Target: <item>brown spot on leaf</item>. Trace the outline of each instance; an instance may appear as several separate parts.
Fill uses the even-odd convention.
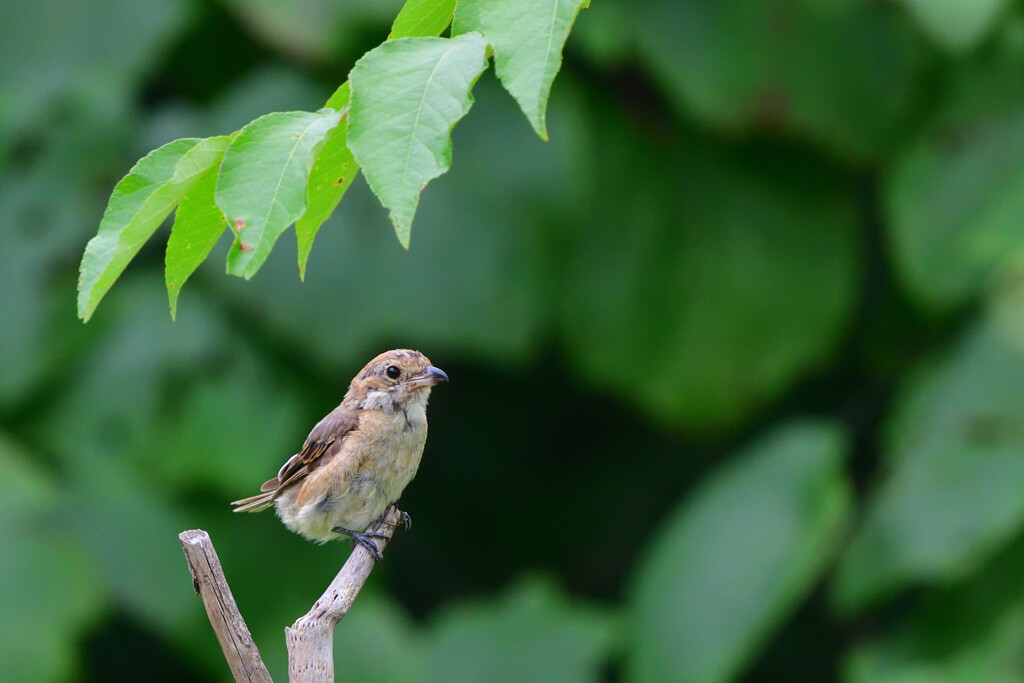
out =
[[[345,178],[344,177],[340,177],[334,184],[336,185],[340,185],[344,183]]]
[[[249,252],[254,250],[253,246],[249,244],[244,242],[240,242],[239,247],[240,251],[245,252]]]
[[[233,227],[235,231],[238,232],[242,231],[245,227],[245,223],[244,219],[240,218],[235,218]]]

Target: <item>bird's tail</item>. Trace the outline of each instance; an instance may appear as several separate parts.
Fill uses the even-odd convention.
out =
[[[257,512],[265,509],[273,505],[275,495],[277,491],[270,491],[232,502],[231,505],[236,506],[233,512]]]

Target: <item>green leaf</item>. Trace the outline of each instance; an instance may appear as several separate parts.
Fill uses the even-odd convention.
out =
[[[300,276],[304,281],[306,266],[314,238],[322,225],[332,214],[359,171],[359,166],[348,146],[348,107],[350,99],[350,83],[345,81],[336,91],[324,106],[344,112],[339,125],[329,132],[316,159],[308,187],[307,210],[296,222]],[[450,22],[455,0],[409,0],[396,20],[390,38],[437,35],[445,29]]]
[[[307,208],[295,224],[298,247],[298,258],[300,277],[304,280],[307,261],[316,234],[323,223],[333,212],[358,173],[359,167],[347,145],[348,135],[347,107],[349,90],[347,81],[330,100],[329,104],[337,105],[343,113],[339,124],[328,133],[314,163],[307,187]]]
[[[910,108],[916,103],[924,51],[907,26],[895,13],[877,3],[849,2],[843,7],[824,7],[830,3],[787,0],[689,0],[642,0],[631,8],[640,18],[633,23],[638,56],[648,65],[653,76],[687,115],[733,135],[762,129],[775,136],[780,131],[817,141],[839,156],[865,162],[887,150]]]
[[[536,350],[555,302],[547,287],[549,275],[548,232],[541,218],[565,193],[565,143],[573,138],[571,126],[556,144],[542,145],[495,79],[482,79],[475,88],[474,114],[459,123],[460,154],[448,175],[422,200],[417,221],[445,228],[420,232],[414,250],[398,249],[393,231],[371,228],[381,217],[380,205],[370,192],[350,191],[316,238],[316,247],[325,257],[310,259],[304,284],[293,276],[294,262],[289,259],[269,259],[259,277],[247,283],[233,278],[214,278],[205,283],[218,291],[217,298],[244,307],[277,339],[300,346],[308,360],[332,373],[351,373],[350,366],[365,363],[364,353],[386,339],[413,339],[425,350],[455,344],[465,353],[512,363],[525,362]],[[569,121],[573,118],[561,108],[571,104],[572,98],[554,98],[551,120]],[[323,315],[340,301],[359,302],[359,306],[347,306],[345,316]],[[525,207],[518,198],[525,193],[537,200]],[[502,169],[500,188],[493,183],[495,168]],[[316,334],[309,334],[309,320],[317,320]],[[494,138],[495,127],[511,132]],[[386,286],[381,286],[380,273],[388,273]]]
[[[485,54],[486,42],[479,34],[469,33],[452,39],[432,38],[405,38],[386,42],[363,56],[351,71],[352,97],[349,124],[349,146],[358,161],[371,188],[388,211],[401,244],[408,249],[412,222],[419,200],[419,194],[430,180],[446,172],[451,164],[450,130],[469,110],[473,103],[471,88],[486,66]]]
[[[914,601],[920,606],[894,629],[869,642],[856,646],[847,658],[844,679],[850,683],[1010,683],[1024,681],[1024,661],[1019,654],[1024,651],[1024,562],[1024,539],[1018,539],[1017,543],[967,583],[929,594],[925,599]]]
[[[222,138],[190,139],[173,141],[155,150],[139,161],[115,187],[101,222],[97,235],[88,243],[81,263],[79,284],[78,315],[87,322],[100,301],[125,268],[180,200],[207,170],[219,163],[223,151]]]
[[[456,3],[455,0],[408,0],[394,21],[389,39],[420,36],[437,36],[446,29],[452,19]]]
[[[218,160],[202,176],[180,202],[175,214],[175,218],[165,257],[165,277],[172,319],[176,317],[177,300],[183,285],[191,275],[207,257],[227,228],[225,217],[213,201],[219,167]],[[221,158],[230,141],[229,135],[210,139],[222,142]]]
[[[608,661],[614,634],[613,621],[605,610],[571,600],[549,581],[538,577],[530,577],[520,581],[497,600],[480,600],[449,608],[435,619],[430,635],[422,680],[448,683],[482,681],[593,681],[599,679],[602,666]]]
[[[840,429],[831,423],[799,422],[778,430],[747,449],[714,474],[681,504],[655,538],[636,575],[630,600],[632,620],[627,631],[632,637],[628,679],[636,681],[716,682],[734,680],[757,651],[810,590],[833,555],[852,511],[852,492],[844,470],[845,437]]]
[[[328,100],[324,107],[343,112],[342,118],[342,122],[346,122],[345,109],[350,101],[351,88],[349,82],[347,81],[340,85]]]
[[[882,184],[883,207],[898,276],[917,302],[939,312],[963,306],[999,277],[1002,266],[1013,261],[1013,253],[1024,244],[1024,101],[1024,60],[1017,56],[1006,57],[999,53],[963,63],[951,73],[947,94],[932,121],[894,158]]]
[[[540,137],[547,141],[546,109],[551,88],[562,61],[562,51],[578,12],[590,0],[461,0],[458,4],[453,27],[453,35],[474,31],[481,33],[494,50],[495,72],[504,86],[514,97]]]
[[[243,128],[228,147],[217,182],[215,199],[237,236],[228,255],[228,272],[249,279],[256,273],[269,255],[276,240],[306,209],[307,187],[316,154],[328,132],[339,124],[342,114],[329,108],[316,112],[277,112],[260,117]]]
[[[653,145],[608,123],[599,145],[601,152],[587,178],[588,192],[602,199],[576,220],[571,242],[562,249],[566,256],[559,320],[568,357],[588,380],[638,407],[645,414],[669,426],[707,433],[735,427],[793,384],[796,379],[828,361],[849,319],[858,291],[860,253],[856,213],[844,187],[815,160],[795,155],[768,159],[728,154],[722,149],[696,143]],[[637,358],[659,370],[636,382]],[[614,225],[594,239],[593,225]]]
[[[861,609],[913,583],[946,582],[968,576],[1024,526],[1024,369],[1024,350],[996,324],[989,323],[976,326],[938,362],[916,376],[904,387],[893,416],[886,445],[887,470],[869,502],[863,521],[840,564],[834,588],[838,604],[846,610]]]
[[[1010,5],[1010,0],[900,0],[924,31],[935,41],[950,51],[966,51],[977,45],[986,35],[1004,10]]]
[[[987,625],[984,631],[975,633],[971,639],[952,651],[936,653],[930,643],[907,637],[896,642],[880,642],[856,648],[847,663],[845,681],[853,683],[1019,683],[1024,677],[1020,654],[1024,647],[1024,601],[1018,601],[1010,612],[994,624]],[[956,624],[957,614],[946,614],[946,625]]]

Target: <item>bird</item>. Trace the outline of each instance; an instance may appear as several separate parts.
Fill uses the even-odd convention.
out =
[[[275,477],[262,484],[260,494],[232,502],[235,512],[257,512],[273,506],[287,528],[318,544],[346,536],[365,548],[378,561],[383,556],[373,539],[383,537],[365,530],[385,515],[417,473],[427,437],[426,407],[432,387],[448,380],[448,376],[419,351],[396,348],[374,357],[352,380],[342,402],[312,428],[301,450],[286,461]],[[403,512],[402,520],[408,528],[411,519]]]

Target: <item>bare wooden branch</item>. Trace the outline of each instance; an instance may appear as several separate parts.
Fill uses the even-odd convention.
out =
[[[208,616],[236,681],[272,683],[271,678],[261,658],[257,648],[233,598],[218,557],[208,534],[202,530],[187,530],[178,535],[191,572],[196,593],[202,597]]]
[[[310,611],[285,630],[289,659],[289,679],[291,683],[320,683],[333,680],[334,672],[333,647],[333,632],[336,625],[346,614],[373,569],[375,561],[368,551],[360,545],[356,545],[347,561],[325,592],[314,604]],[[401,512],[393,505],[377,525],[370,528],[368,532],[385,536],[375,542],[382,551],[392,536],[401,519]]]
[[[320,683],[334,680],[333,648],[333,632],[336,625],[347,613],[375,565],[372,555],[362,545],[356,545],[348,559],[327,589],[310,611],[285,630],[289,659],[289,680],[293,683]],[[192,574],[194,589],[202,597],[209,618],[236,681],[273,683],[248,629],[237,608],[209,535],[203,530],[190,530],[180,533],[179,538]],[[382,535],[374,541],[381,551],[386,546],[404,515],[393,505],[378,523],[367,530],[369,534]]]

